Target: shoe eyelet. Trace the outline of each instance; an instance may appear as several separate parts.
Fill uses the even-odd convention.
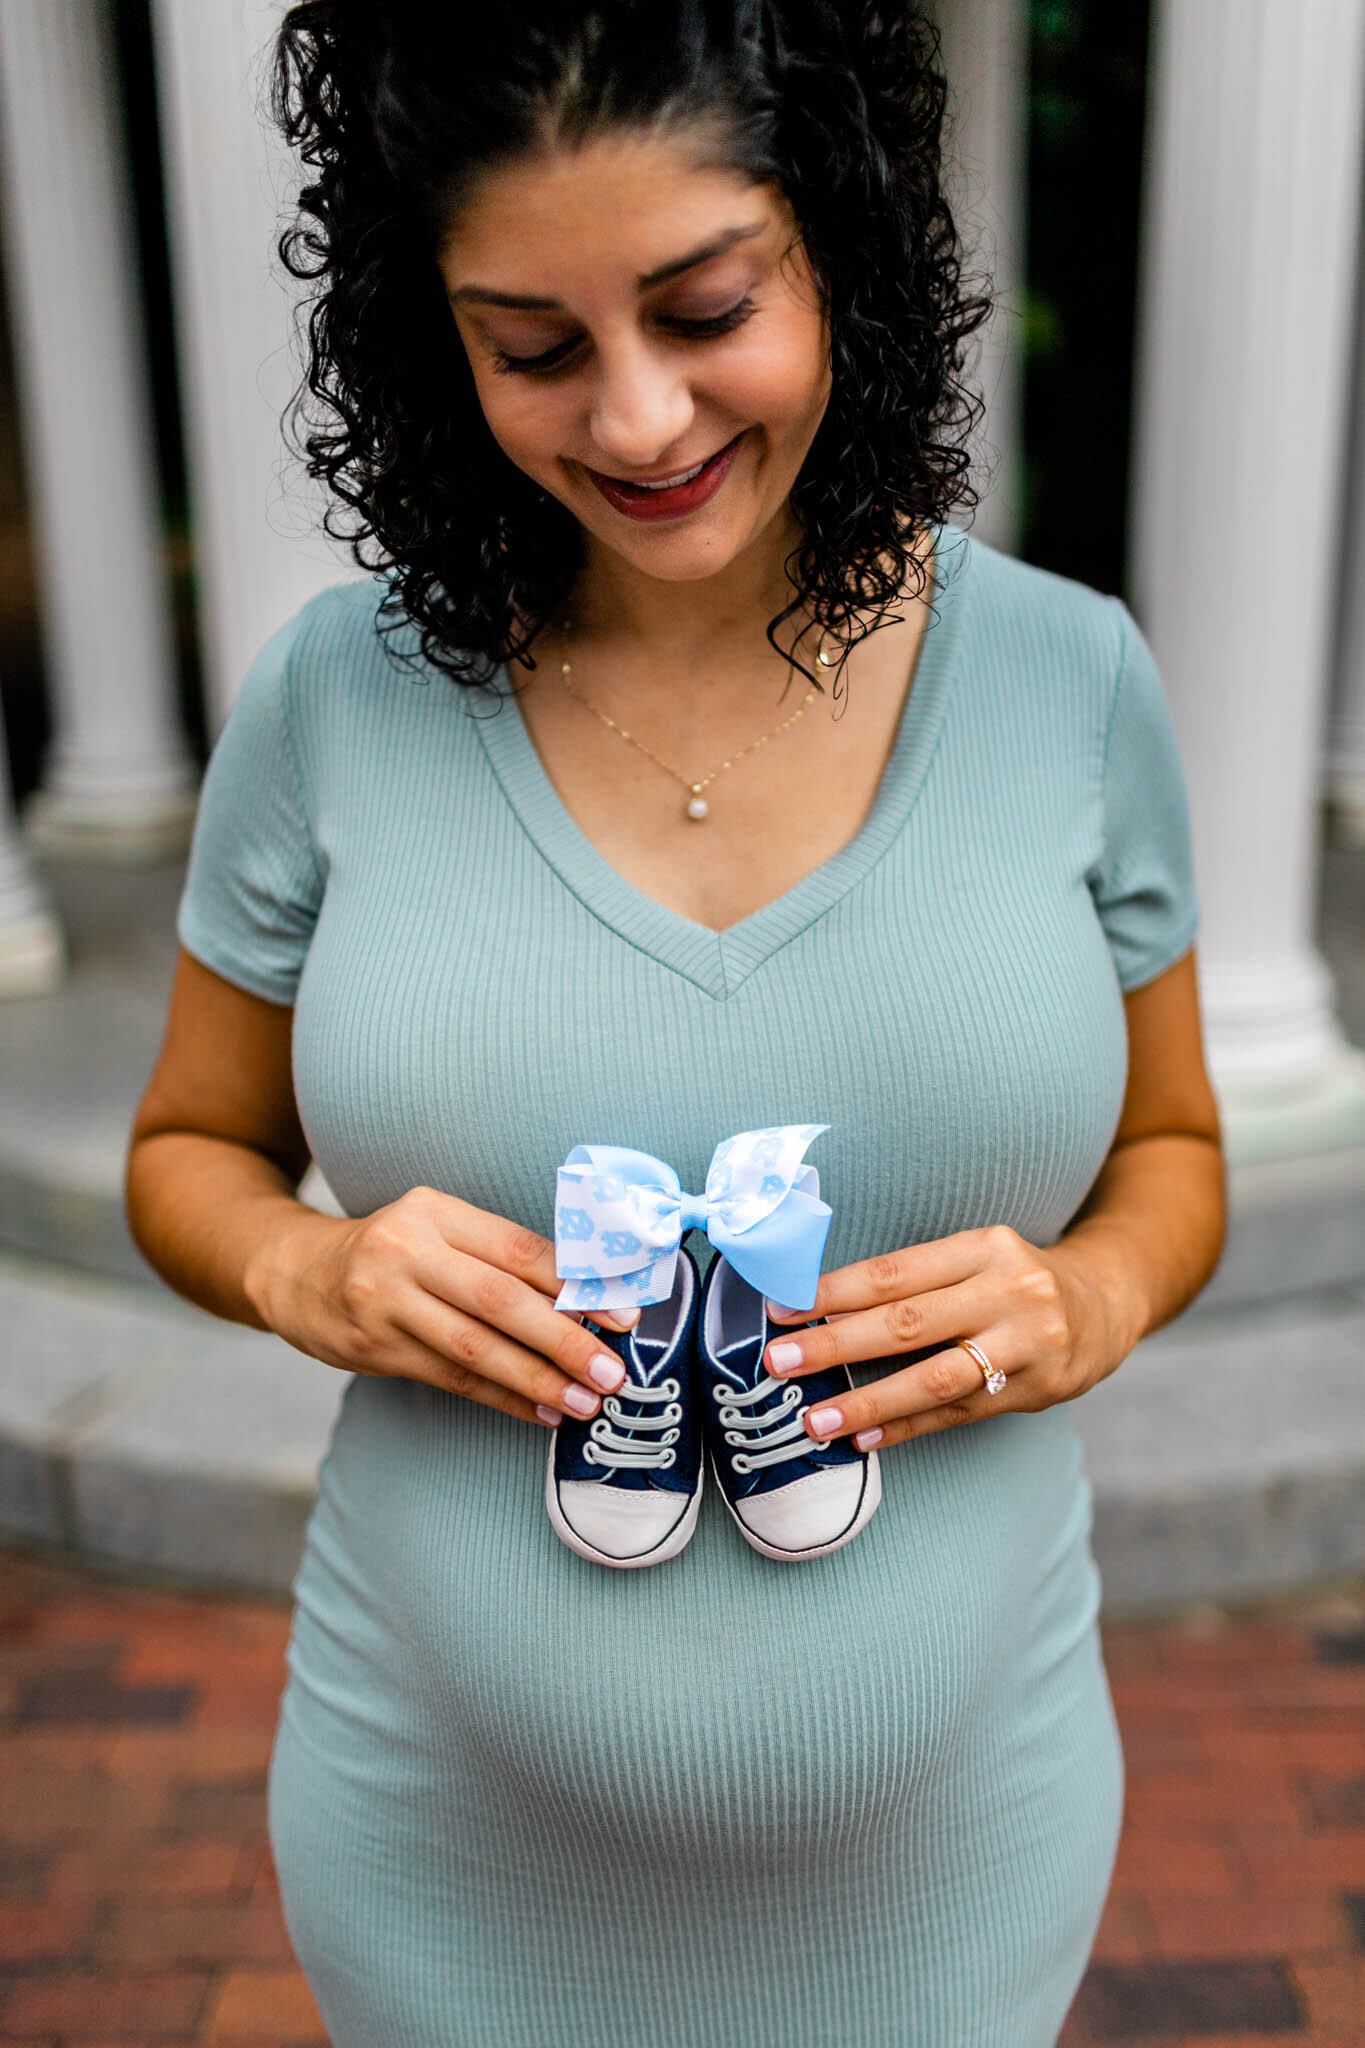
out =
[[[661,1383],[659,1391],[671,1401],[679,1398],[681,1393],[681,1386],[677,1379],[670,1377]]]
[[[669,1450],[661,1462],[666,1467],[671,1467],[676,1464],[677,1458],[677,1454],[675,1450]]]
[[[592,1442],[586,1442],[583,1447],[582,1454],[586,1463],[596,1465],[600,1462],[596,1455],[595,1447]]]
[[[681,1403],[671,1402],[663,1410],[663,1419],[670,1423],[681,1422],[683,1414]]]
[[[734,1389],[722,1383],[713,1383],[711,1390],[713,1399],[719,1403],[727,1402]]]
[[[664,1431],[659,1440],[662,1445],[675,1444],[679,1439],[681,1432],[675,1428]]]
[[[600,1440],[611,1433],[611,1421],[600,1416],[592,1422],[590,1429],[590,1437]]]
[[[746,1474],[751,1470],[751,1460],[741,1451],[737,1451],[732,1457],[731,1462],[735,1471]]]

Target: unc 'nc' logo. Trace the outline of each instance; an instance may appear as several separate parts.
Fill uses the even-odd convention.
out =
[[[606,1290],[604,1281],[597,1277],[589,1277],[578,1282],[578,1306],[587,1308],[600,1302]]]
[[[760,1184],[758,1194],[764,1197],[781,1195],[785,1190],[786,1185],[782,1177],[774,1174],[766,1174]]]
[[[652,1263],[633,1270],[620,1277],[616,1284],[633,1288],[643,1295],[653,1287],[654,1267]]]
[[[628,1231],[603,1231],[602,1236],[602,1244],[605,1255],[611,1258],[628,1257],[642,1249],[641,1241],[635,1233]]]
[[[616,1201],[624,1198],[626,1190],[626,1182],[621,1175],[614,1173],[602,1173],[594,1177],[592,1183],[593,1197],[600,1202]]]
[[[755,1142],[752,1149],[752,1159],[755,1164],[766,1167],[776,1166],[780,1158],[782,1147],[782,1135],[776,1132],[762,1134]]]
[[[713,1201],[719,1201],[729,1196],[733,1189],[734,1175],[730,1167],[723,1165],[719,1167],[713,1167],[708,1179],[708,1198]]]
[[[591,1239],[595,1233],[595,1226],[590,1213],[582,1209],[565,1209],[560,1212],[557,1224],[557,1236],[563,1241],[585,1242]]]

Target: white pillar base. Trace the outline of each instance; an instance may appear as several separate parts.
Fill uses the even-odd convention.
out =
[[[0,925],[0,1000],[56,993],[65,980],[67,960],[63,931],[58,918],[51,911],[41,910]]]
[[[1229,1163],[1234,1167],[1365,1146],[1365,1052],[1341,1042],[1316,1074],[1297,1088],[1276,1093],[1236,1084],[1217,1085]]]
[[[190,844],[197,802],[197,791],[172,792],[156,800],[81,796],[56,790],[37,790],[24,806],[23,821],[28,839],[48,858],[78,863],[88,861],[102,866],[141,867],[182,855]]]
[[[1200,986],[1211,1074],[1223,1114],[1230,1162],[1237,1165],[1365,1144],[1365,1053],[1347,1044],[1332,1008],[1332,979],[1325,962],[1311,949],[1252,963],[1201,961]]]

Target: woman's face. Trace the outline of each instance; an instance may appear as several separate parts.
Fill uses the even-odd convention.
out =
[[[570,510],[590,537],[651,577],[682,582],[715,575],[766,534],[789,546],[787,499],[826,407],[830,383],[827,327],[790,209],[778,190],[701,163],[685,141],[630,132],[608,134],[571,151],[521,159],[484,175],[461,210],[440,250],[440,267],[489,428],[509,459]]]

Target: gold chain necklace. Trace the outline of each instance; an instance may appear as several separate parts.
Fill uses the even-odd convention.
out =
[[[789,730],[801,717],[817,694],[817,688],[813,683],[796,711],[781,723],[736,752],[699,780],[694,780],[664,761],[642,741],[603,712],[571,681],[571,665],[566,656],[560,663],[561,678],[566,691],[615,734],[633,746],[690,792],[685,814],[690,821],[703,822],[710,813],[704,791],[722,774],[747,755]],[[835,658],[828,655],[823,637],[815,659],[822,668],[835,666]],[[572,627],[572,620],[565,619],[563,629],[566,641]]]

